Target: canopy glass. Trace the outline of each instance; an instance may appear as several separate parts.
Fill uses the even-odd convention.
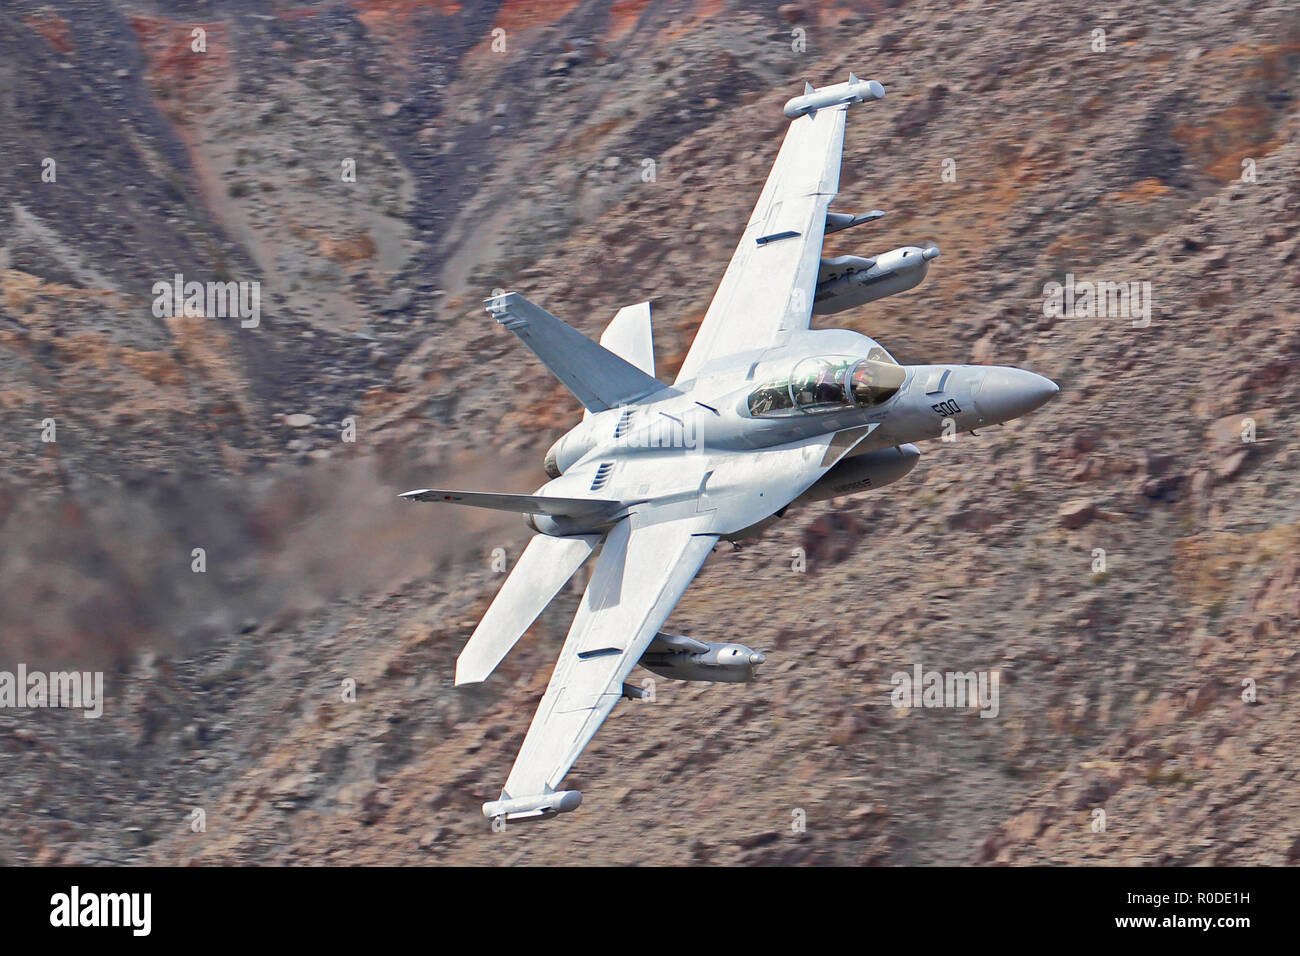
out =
[[[818,357],[802,359],[787,376],[756,387],[748,396],[748,410],[753,417],[774,417],[872,407],[883,403],[893,396],[905,381],[906,372],[883,349],[874,348],[867,359],[848,357]]]

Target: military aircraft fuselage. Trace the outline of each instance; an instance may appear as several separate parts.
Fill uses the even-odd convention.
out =
[[[845,433],[845,459],[1007,421],[1041,406],[1058,391],[1047,378],[1017,368],[953,364],[900,366],[873,338],[847,330],[807,330],[792,334],[782,346],[737,355],[735,362],[698,379],[678,383],[633,405],[594,413],[563,436],[547,453],[547,469],[554,477],[537,494],[565,497],[596,493],[629,500],[658,501],[683,489],[663,489],[657,479],[684,456],[778,448],[826,433]],[[534,519],[530,523],[544,533],[571,535],[585,530],[570,520]],[[774,502],[773,514],[788,504]]]

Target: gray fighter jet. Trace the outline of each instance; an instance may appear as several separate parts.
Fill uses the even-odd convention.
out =
[[[625,683],[638,663],[659,675],[686,680],[749,681],[765,657],[742,644],[709,642],[663,631],[664,623],[717,541],[750,536],[802,503],[877,489],[907,475],[920,457],[915,442],[1010,420],[1040,407],[1059,390],[1050,380],[1017,368],[956,365],[900,366],[878,342],[854,331],[810,328],[810,316],[836,313],[916,286],[938,254],[937,248],[905,247],[871,257],[822,257],[823,236],[877,219],[884,213],[834,213],[827,208],[837,191],[847,110],[885,95],[880,84],[850,76],[849,82],[806,91],[785,105],[792,119],[779,154],[694,342],[673,384],[656,379],[649,303],[620,309],[597,343],[515,292],[488,299],[487,310],[536,354],[586,408],[584,419],[556,442],[544,458],[550,480],[532,496],[424,489],[402,497],[522,512],[537,535],[532,538],[458,659],[456,684],[482,683],[592,552],[600,553],[546,690],[499,799],[484,804],[483,813],[496,821],[549,817],[578,807],[580,792],[560,789],[564,776],[621,697],[639,697],[641,688]]]

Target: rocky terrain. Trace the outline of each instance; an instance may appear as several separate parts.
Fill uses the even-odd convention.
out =
[[[420,0],[17,0],[0,13],[0,666],[105,671],[105,713],[0,709],[0,863],[265,864],[1294,864],[1300,861],[1300,646],[1300,482],[1294,436],[1300,428],[1300,20],[1293,2],[1180,0],[1111,15],[1088,3]],[[683,634],[745,641],[769,657],[754,685],[657,683],[654,702],[620,704],[567,780],[586,795],[578,813],[493,834],[477,808],[498,795],[582,591],[581,574],[484,686],[453,688],[454,658],[501,582],[492,552],[516,558],[529,533],[519,520],[395,502],[397,492],[429,484],[528,492],[542,482],[541,452],[581,414],[570,395],[480,307],[495,288],[520,291],[594,337],[621,305],[652,299],[661,378],[678,368],[779,146],[785,98],[853,71],[884,83],[887,99],[850,113],[837,210],[887,209],[886,219],[827,239],[827,254],[865,254],[933,240],[944,251],[920,289],[818,322],[871,333],[902,362],[978,362],[1026,366],[1061,383],[1060,397],[1025,420],[925,447],[917,470],[887,490],[806,507],[739,552],[720,545],[669,622]],[[890,706],[891,674],[923,668],[1000,673],[1000,713]],[[1151,283],[1151,321],[1046,315],[1044,285],[1075,279]],[[155,282],[259,281],[261,321],[154,314]]]

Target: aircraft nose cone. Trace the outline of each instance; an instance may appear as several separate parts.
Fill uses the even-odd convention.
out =
[[[1024,415],[1040,407],[1058,393],[1059,387],[1049,379],[1031,372],[1011,367],[992,367],[985,372],[975,398],[981,416],[988,422],[1004,422]]]

